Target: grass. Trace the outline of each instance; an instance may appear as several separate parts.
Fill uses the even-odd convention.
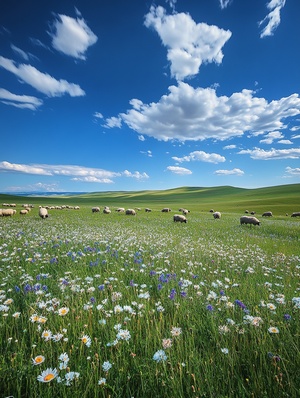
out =
[[[299,186],[284,186],[249,192],[228,187],[216,189],[184,188],[162,192],[96,194],[66,198],[37,198],[3,197],[2,202],[15,202],[19,212],[21,203],[66,204],[80,205],[80,210],[49,210],[50,217],[44,221],[39,218],[37,207],[24,217],[17,213],[13,218],[0,218],[0,274],[2,282],[0,290],[0,390],[3,397],[125,397],[239,397],[299,397],[300,336],[299,331],[300,292],[299,219],[284,216],[298,209],[294,193]],[[274,209],[274,218],[261,218],[262,226],[239,225],[239,216],[256,201],[260,212]],[[172,218],[179,206],[191,208],[187,224],[173,223]],[[113,206],[128,207],[142,207],[135,217],[115,212]],[[90,212],[93,205],[111,205],[113,212],[108,215]],[[222,218],[216,221],[208,211],[212,207],[222,212]],[[165,214],[159,210],[166,205],[173,211]],[[283,190],[287,189],[283,204],[279,201]],[[145,214],[145,206],[154,210]],[[203,193],[201,202],[194,198]],[[232,210],[232,197],[237,207]]]

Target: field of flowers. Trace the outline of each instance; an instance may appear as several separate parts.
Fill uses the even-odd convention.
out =
[[[41,220],[36,209],[27,215],[0,219],[0,346],[0,397],[74,397],[109,397],[113,398],[182,397],[258,397],[300,397],[300,252],[299,247],[300,221],[289,217],[262,220],[262,226],[239,225],[239,214],[223,214],[221,220],[214,220],[210,213],[194,212],[188,214],[188,224],[173,223],[173,213],[164,214],[157,210],[151,213],[139,212],[136,217],[113,212],[109,215],[91,213],[90,207],[83,207],[78,211],[50,211],[49,219]]]

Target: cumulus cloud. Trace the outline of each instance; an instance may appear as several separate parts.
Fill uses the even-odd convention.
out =
[[[86,60],[86,52],[88,48],[97,42],[98,38],[91,30],[87,25],[84,19],[79,16],[75,19],[71,17],[65,15],[59,14],[53,23],[52,28],[52,32],[49,32],[49,34],[52,38],[52,45],[54,49],[65,54],[74,58],[79,59]]]
[[[290,175],[293,176],[300,176],[300,168],[296,168],[286,167],[285,172]]]
[[[170,171],[175,174],[180,175],[188,175],[192,174],[192,171],[186,168],[181,167],[177,166],[169,166],[168,165],[167,170]]]
[[[193,152],[192,152],[188,155],[181,158],[177,157],[172,157],[172,159],[179,163],[186,162],[195,161],[199,161],[211,163],[215,163],[215,164],[226,161],[225,157],[215,153],[207,153],[203,151],[195,151]]]
[[[35,97],[31,96],[13,94],[7,90],[0,88],[0,101],[5,104],[19,108],[26,109],[35,110],[43,104],[43,101]]]
[[[271,36],[275,33],[274,32],[279,25],[281,20],[280,15],[281,10],[285,5],[286,0],[271,0],[267,5],[267,7],[270,11],[267,15],[263,20],[259,22],[259,26],[266,24],[266,25],[261,32],[260,37],[262,38],[267,36]]]
[[[30,192],[34,191],[45,192],[60,192],[62,191],[59,187],[57,183],[49,184],[47,184],[39,182],[40,183],[25,185],[27,186],[10,186],[6,188],[6,191],[11,192]]]
[[[290,145],[294,143],[293,142],[287,139],[284,140],[284,139],[280,140],[279,139],[278,144]]]
[[[214,174],[219,175],[225,176],[228,175],[235,175],[240,176],[244,175],[244,171],[242,171],[242,170],[238,168],[235,168],[231,170],[216,170],[214,173]]]
[[[72,177],[72,181],[98,182],[105,183],[112,183],[112,178],[121,177],[130,177],[135,178],[138,180],[149,178],[147,174],[136,171],[133,173],[127,170],[120,172],[115,172],[97,168],[92,168],[75,165],[57,165],[35,164],[30,165],[24,164],[16,164],[5,161],[1,161],[0,164],[0,172],[16,172],[28,174],[33,174],[49,176],[61,176]]]
[[[121,128],[122,122],[122,121],[121,117],[110,117],[112,118],[107,118],[106,121],[105,125],[102,127],[111,128]]]
[[[274,131],[265,135],[265,138],[259,141],[260,143],[271,144],[272,144],[274,140],[283,138],[284,137],[282,133],[278,131]]]
[[[68,94],[72,97],[85,95],[85,93],[78,84],[70,83],[63,79],[57,80],[53,77],[48,74],[41,72],[34,67],[30,65],[26,64],[21,64],[17,66],[14,61],[0,56],[0,66],[10,72],[17,76],[19,79],[35,88],[37,91],[41,92],[49,97],[55,97],[65,95],[63,94]]]
[[[223,149],[226,150],[231,149],[235,149],[236,147],[236,145],[235,144],[231,144],[231,145],[224,146]]]
[[[146,104],[139,100],[134,101],[135,107],[119,115],[128,126],[139,134],[150,136],[163,141],[174,140],[184,141],[189,140],[195,141],[213,138],[219,140],[224,140],[240,136],[247,132],[255,133],[270,132],[288,127],[282,123],[283,119],[300,114],[300,99],[298,94],[293,94],[288,97],[269,102],[264,98],[256,97],[254,91],[245,89],[240,92],[233,93],[230,97],[224,96],[218,96],[215,90],[211,88],[195,88],[184,82],[179,82],[178,86],[170,85],[168,94],[161,97],[159,101]]]
[[[222,48],[231,36],[231,31],[221,29],[216,26],[203,23],[196,23],[188,13],[176,13],[171,15],[167,15],[166,10],[162,7],[151,6],[150,11],[145,17],[144,23],[147,28],[153,28],[158,34],[164,46],[167,47],[167,57],[171,64],[171,75],[178,80],[182,80],[195,75],[199,72],[200,66],[204,63],[210,63],[214,62],[220,64],[223,58]]]
[[[298,159],[300,156],[300,148],[280,149],[276,149],[272,148],[271,150],[266,151],[260,148],[255,148],[252,150],[248,149],[246,150],[242,150],[237,154],[246,154],[250,155],[251,158],[257,160],[262,160],[283,159]]]

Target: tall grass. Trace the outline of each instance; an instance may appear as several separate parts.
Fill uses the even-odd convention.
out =
[[[239,213],[223,213],[221,220],[214,220],[209,212],[196,211],[189,213],[187,225],[172,222],[174,212],[167,214],[156,211],[148,214],[142,210],[134,217],[114,212],[109,215],[91,213],[90,206],[84,206],[79,210],[49,210],[50,217],[44,221],[39,218],[35,209],[28,215],[0,219],[0,274],[2,279],[0,298],[0,339],[1,353],[0,362],[1,396],[26,397],[144,397],[299,397],[300,335],[300,291],[299,220],[285,217],[262,220],[261,227],[239,226]]]

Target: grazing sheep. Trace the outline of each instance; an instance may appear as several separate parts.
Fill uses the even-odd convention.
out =
[[[214,210],[212,209],[209,210],[210,213],[214,213]]]
[[[245,214],[248,214],[250,212],[247,210],[245,210]]]
[[[241,225],[244,224],[256,225],[260,225],[260,222],[257,218],[252,216],[253,217],[247,216],[244,216],[240,217],[240,223]]]
[[[295,212],[293,213],[292,213],[291,217],[300,217],[300,212]]]
[[[16,210],[12,209],[2,209],[2,216],[14,216],[12,215],[16,214]]]
[[[92,209],[92,213],[100,212],[100,207],[93,207]]]
[[[125,209],[123,208],[117,208],[116,211],[120,213],[121,212],[125,212]]]
[[[0,217],[4,216],[3,215],[2,213],[2,209],[0,209]]]
[[[108,208],[104,208],[103,211],[104,214],[110,214],[111,212],[112,211]]]
[[[255,211],[251,211],[251,215],[255,215],[257,213]]]
[[[39,216],[43,219],[47,218],[49,216],[48,214],[48,210],[45,208],[41,207],[39,210]]]
[[[131,215],[135,216],[136,215],[136,211],[133,209],[127,209],[125,213],[127,215]]]
[[[153,211],[149,208],[145,208],[145,212],[150,212]]]
[[[21,209],[20,212],[21,215],[25,215],[28,214],[29,211],[26,209]]]
[[[217,211],[213,213],[213,215],[214,219],[221,219],[221,213]]]
[[[173,216],[173,221],[175,222],[179,222],[183,223],[181,222],[187,223],[187,220],[185,216],[183,215],[177,215],[177,214]]]
[[[164,208],[160,211],[163,212],[171,212],[171,209],[169,208]]]
[[[273,215],[271,211],[266,211],[268,212],[264,212],[262,215],[262,217],[272,217]]]

